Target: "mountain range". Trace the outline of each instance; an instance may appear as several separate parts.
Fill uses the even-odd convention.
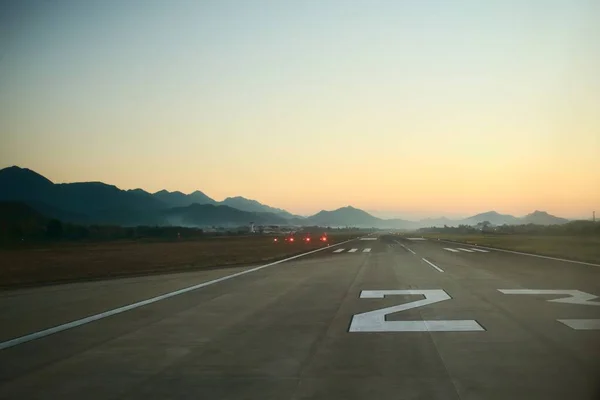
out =
[[[147,225],[214,226],[237,226],[251,223],[269,225],[324,226],[340,227],[345,226],[392,229],[414,229],[422,227],[472,225],[487,221],[494,225],[531,223],[545,225],[567,223],[567,219],[556,217],[542,211],[537,211],[520,218],[491,211],[459,220],[441,218],[412,221],[400,219],[384,219],[376,217],[362,210],[349,206],[330,211],[323,210],[307,218],[294,215],[283,209],[272,207],[244,197],[229,197],[219,202],[199,190],[189,194],[164,190],[152,194],[141,189],[121,190],[115,186],[99,182],[66,183],[58,184],[31,170],[14,166],[0,170],[0,201],[18,201],[26,203],[43,215],[71,222],[91,224]]]

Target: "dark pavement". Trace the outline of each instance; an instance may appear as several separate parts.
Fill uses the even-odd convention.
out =
[[[600,299],[587,300],[585,294],[600,295],[600,266],[590,266],[494,251],[470,251],[470,246],[431,241],[416,241],[385,236],[372,240],[357,240],[294,260],[274,265],[31,341],[0,350],[0,398],[7,399],[387,399],[600,399]],[[232,268],[199,272],[83,283],[0,292],[0,343],[12,339],[249,269]],[[538,290],[533,294],[504,294],[500,290]],[[574,325],[588,329],[573,329],[565,319],[587,320]],[[543,290],[580,291],[548,295]],[[551,301],[571,297],[572,303]],[[362,314],[391,306],[391,310]]]

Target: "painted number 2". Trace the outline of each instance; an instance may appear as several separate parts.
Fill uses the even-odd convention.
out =
[[[440,302],[452,299],[444,290],[437,289],[435,290],[370,290],[361,292],[360,298],[381,298],[392,295],[421,295],[426,297],[424,299],[354,315],[348,332],[421,332],[434,331],[438,332],[451,331],[484,331],[483,327],[474,320],[429,320],[407,321],[386,321],[386,315]]]
[[[600,302],[591,302],[598,297],[597,296],[577,290],[549,290],[527,289],[497,289],[504,294],[518,294],[541,295],[566,295],[570,296],[547,301],[551,302],[596,306],[600,306]],[[558,321],[575,330],[596,330],[600,329],[600,319],[558,319]]]

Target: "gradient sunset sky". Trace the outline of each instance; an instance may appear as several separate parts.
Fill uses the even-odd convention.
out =
[[[126,189],[201,191],[216,199],[240,195],[301,214],[351,205],[387,216],[415,217],[467,215],[490,210],[522,216],[537,209],[566,217],[590,217],[593,209],[600,211],[600,17],[600,2],[593,0],[349,1],[174,1],[126,0],[80,1],[2,1],[0,17],[0,168],[15,165],[32,169],[56,182],[101,181]]]

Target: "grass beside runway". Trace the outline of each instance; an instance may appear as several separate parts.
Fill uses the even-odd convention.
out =
[[[6,288],[130,276],[181,271],[190,271],[210,268],[256,264],[274,261],[322,247],[322,243],[316,241],[309,243],[298,241],[294,243],[274,243],[272,237],[265,236],[222,237],[174,242],[148,243],[136,241],[126,241],[95,243],[55,245],[33,249],[9,250],[0,250],[0,287]],[[358,237],[358,233],[329,235],[329,245]]]
[[[450,240],[475,245],[479,245],[524,252],[555,257],[595,263],[600,263],[600,237],[594,236],[553,236],[531,235],[506,235],[474,234],[454,234],[428,233],[421,236],[431,239],[438,239]]]

